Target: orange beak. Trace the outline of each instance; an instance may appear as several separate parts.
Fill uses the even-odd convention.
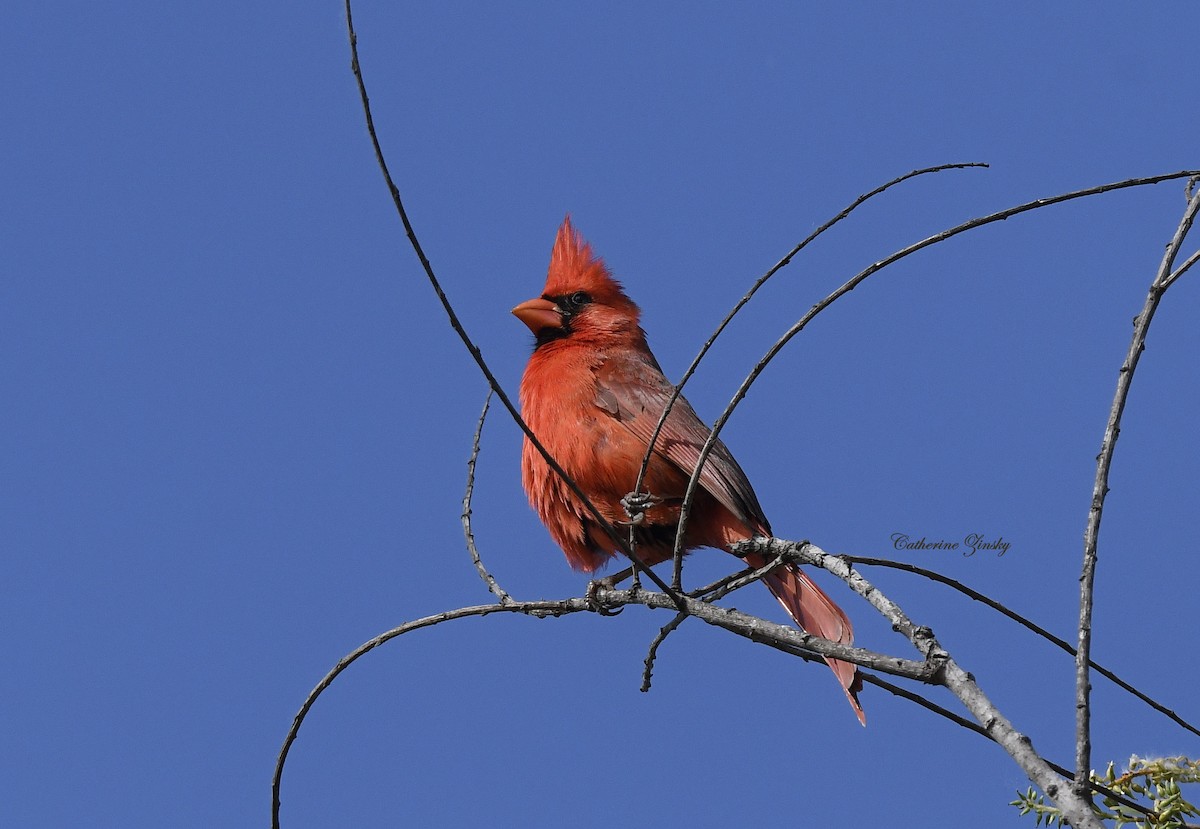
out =
[[[562,326],[562,313],[553,302],[542,298],[536,298],[525,301],[512,309],[512,313],[530,328],[535,335],[545,328],[558,328]]]

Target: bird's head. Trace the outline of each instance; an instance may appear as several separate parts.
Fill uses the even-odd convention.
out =
[[[553,249],[546,284],[540,297],[528,300],[515,307],[511,312],[528,326],[537,339],[538,346],[557,340],[586,341],[610,341],[622,339],[626,336],[644,337],[638,324],[640,315],[638,307],[627,297],[602,260],[594,255],[590,246],[574,228],[568,215],[560,226]]]

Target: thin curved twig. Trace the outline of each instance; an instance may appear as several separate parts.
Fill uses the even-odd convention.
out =
[[[1028,202],[982,217],[967,221],[903,248],[867,267],[813,306],[773,344],[745,378],[720,416],[715,422],[701,451],[682,503],[676,540],[676,556],[678,554],[697,488],[700,474],[723,428],[752,385],[778,353],[823,310],[851,291],[876,272],[912,254],[965,232],[1033,210],[1068,201],[1126,188],[1155,184],[1165,181],[1200,176],[1200,170],[1183,171],[1110,183]]]
[[[689,591],[685,594],[693,598],[703,598],[708,601],[708,594],[717,592],[721,590],[731,583],[754,573],[756,568],[747,567],[725,576],[707,585]]]
[[[481,434],[488,412],[493,392],[489,389],[473,438],[471,455],[468,461],[468,476],[464,494],[461,518],[467,550],[478,573],[490,592],[494,594],[502,605],[513,601],[511,597],[498,583],[483,563],[477,548],[472,527],[472,502],[474,487],[476,463],[481,449]]]
[[[885,559],[848,555],[842,557],[850,564],[862,564],[896,569],[924,577],[947,586],[993,609],[1055,645],[1072,656],[1076,656],[1076,649],[1067,642],[1034,622],[1022,616],[999,602],[960,582],[937,572],[913,564]],[[1200,729],[1185,720],[1173,710],[1152,698],[1105,667],[1091,660],[1092,669],[1190,732],[1200,736]]]
[[[475,344],[459,320],[418,240],[397,187],[390,173],[376,130],[358,55],[357,36],[353,23],[351,0],[345,0],[344,5],[352,59],[351,67],[357,83],[368,131],[377,162],[409,241],[454,330],[464,344],[489,384],[516,424],[547,463],[572,491],[624,554],[630,559],[634,566],[668,595],[674,595],[674,591],[631,550],[622,536],[598,510],[574,480],[566,473],[524,421],[519,412],[495,377]]]
[[[272,829],[280,829],[281,785],[283,771],[291,748],[307,715],[319,697],[342,672],[368,652],[401,635],[448,621],[505,612],[516,613],[537,617],[560,616],[592,609],[584,598],[561,601],[535,601],[465,607],[421,618],[398,626],[367,641],[341,659],[312,690],[295,716],[278,756],[272,782]]]
[[[1163,281],[1163,288],[1168,288],[1184,273],[1196,264],[1200,259],[1200,249],[1196,250],[1190,256]]]
[[[1189,183],[1189,197],[1186,209],[1173,237],[1167,247],[1157,272],[1151,284],[1142,310],[1135,319],[1133,336],[1119,371],[1116,389],[1103,436],[1084,536],[1084,553],[1080,581],[1080,604],[1076,658],[1076,759],[1074,780],[1077,791],[1085,790],[1091,771],[1090,684],[1089,676],[1094,575],[1097,558],[1098,536],[1106,497],[1109,490],[1108,479],[1122,417],[1133,379],[1155,311],[1167,288],[1177,277],[1172,270],[1175,260],[1200,208],[1200,192],[1190,193],[1192,187],[1200,177],[1194,173]]]
[[[652,641],[645,659],[641,685],[639,690],[645,693],[651,689],[653,669],[660,645],[665,641],[666,637],[676,630],[689,614],[681,611],[666,625],[661,628]]]
[[[859,671],[858,675],[865,684],[873,685],[894,695],[909,701],[946,719],[965,729],[976,733],[993,742],[993,739],[981,725],[947,709],[919,694],[889,682],[875,675],[865,671]]]
[[[711,603],[719,600],[733,592],[758,581],[785,562],[783,556],[776,556],[759,567],[750,569],[734,575],[736,577],[726,580],[722,584],[702,593],[702,600]]]

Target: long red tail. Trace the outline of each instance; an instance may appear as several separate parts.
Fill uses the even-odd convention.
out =
[[[768,587],[798,626],[806,632],[843,644],[853,644],[853,629],[848,616],[796,565],[787,565],[776,569],[763,578]],[[854,664],[831,658],[824,659],[836,676],[861,724],[865,726],[866,718],[856,696],[862,685]],[[764,566],[767,560],[755,554],[744,558],[749,565],[756,568]]]

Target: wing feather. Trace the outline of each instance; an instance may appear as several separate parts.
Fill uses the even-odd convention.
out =
[[[611,415],[614,401],[617,407],[615,418],[634,434],[642,445],[648,444],[658,420],[674,389],[652,356],[647,354],[605,360],[596,370],[598,407]],[[766,534],[770,533],[769,524],[746,475],[723,442],[718,438],[700,475],[699,483],[738,519]],[[680,396],[673,405],[655,445],[655,453],[689,476],[695,468],[710,430],[698,417],[686,399]]]

